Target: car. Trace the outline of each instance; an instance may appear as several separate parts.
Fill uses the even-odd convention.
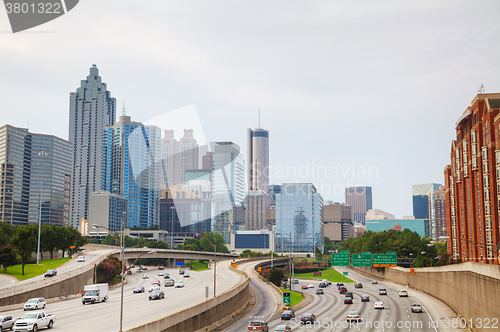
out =
[[[142,265],[139,267],[143,270],[147,270],[147,267],[143,265]]]
[[[175,288],[179,288],[184,287],[184,284],[182,280],[178,281],[176,281],[174,285]]]
[[[316,294],[321,295],[325,294],[324,293],[323,289],[320,289],[320,288],[316,290]]]
[[[179,269],[179,274],[182,275],[185,273],[185,270],[181,269],[180,271]]]
[[[349,297],[353,298],[353,293],[351,292],[346,292],[345,295],[345,297]]]
[[[164,276],[164,272],[160,271],[158,272],[158,276]]]
[[[57,270],[53,269],[48,269],[50,270],[47,270],[44,276],[47,277],[52,277],[57,275]]]
[[[344,304],[351,304],[353,303],[353,299],[350,297],[345,297],[344,300]]]
[[[383,288],[379,289],[379,295],[387,295],[387,290]]]
[[[327,286],[332,284],[331,283],[329,280],[325,279],[324,280],[323,278],[322,283],[325,283]]]
[[[183,276],[185,278],[189,278],[190,276],[190,274],[186,272]]]
[[[85,257],[84,256],[80,256],[77,258],[77,262],[85,262]]]
[[[399,293],[399,297],[408,297],[408,292],[403,290],[402,289]]]
[[[370,299],[368,295],[363,295],[361,298],[361,302],[370,302]]]
[[[347,321],[356,321],[361,320],[361,316],[360,312],[354,311],[352,311],[347,314]]]
[[[411,311],[412,313],[419,312],[421,313],[422,312],[422,308],[421,304],[417,303],[412,303],[411,306]]]
[[[250,321],[248,327],[248,331],[259,330],[259,332],[268,332],[269,330],[269,328],[267,322],[263,321]]]
[[[11,315],[2,315],[4,316],[0,316],[0,331],[4,331],[8,329],[12,330],[15,322],[17,320]]]
[[[291,310],[286,310],[282,312],[281,316],[281,320],[292,320],[290,319],[295,318],[295,313]]]
[[[158,270],[164,270],[164,266],[160,265],[158,268]]]
[[[154,290],[149,296],[149,300],[164,299],[164,292],[160,290]]]
[[[308,288],[314,288],[314,285],[310,283],[309,285],[308,283]]]
[[[341,294],[345,294],[347,292],[347,288],[343,287],[339,289],[339,293]]]
[[[304,289],[308,289],[309,287],[306,285],[304,285],[300,288]]]
[[[377,280],[372,280],[372,284],[378,284]]]
[[[363,285],[360,283],[356,283],[355,286],[355,288],[363,288]]]
[[[31,298],[33,299],[29,299],[24,305],[24,308],[23,306],[24,311],[29,310],[36,310],[47,307],[46,306],[46,302],[45,298]]]
[[[275,332],[292,332],[292,328],[291,330],[290,326],[284,325],[279,325],[272,331]]]
[[[149,275],[148,274],[144,274],[143,277],[143,279],[149,279]]]
[[[294,284],[299,284],[299,280],[297,279],[295,279],[294,282]]]
[[[133,291],[133,293],[141,293],[145,292],[145,287],[141,285],[142,286],[136,286]]]
[[[376,301],[374,304],[374,309],[384,309],[384,303],[381,301]]]
[[[139,269],[138,267],[137,272],[143,272],[143,271],[140,267]]]
[[[164,279],[170,279],[170,274],[168,273],[164,273]]]
[[[315,315],[310,313],[305,313],[307,314],[303,314],[301,318],[301,324],[308,324],[306,323],[314,324],[315,320],[316,322],[316,317]]]
[[[322,282],[319,284],[319,288],[326,288],[327,286],[327,284]]]
[[[131,270],[127,270],[127,274],[130,275],[132,275],[132,271]]]
[[[152,287],[154,285],[160,286],[161,284],[160,280],[154,280],[156,281],[152,281],[151,283]]]
[[[341,282],[338,282],[336,285],[338,288],[342,286],[343,286],[345,285]]]
[[[173,279],[169,279],[165,280],[164,286],[167,287],[169,287],[174,286],[175,282]]]
[[[160,286],[156,285],[153,285],[149,287],[148,292],[150,292],[150,293],[157,290],[160,290]]]

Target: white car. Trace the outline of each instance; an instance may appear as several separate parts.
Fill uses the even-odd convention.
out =
[[[158,276],[164,276],[164,272],[160,271],[159,273],[158,271]]]
[[[77,258],[77,262],[85,262],[85,257],[84,256],[80,256]]]
[[[16,321],[16,319],[11,315],[7,315],[3,316],[0,316],[0,331],[4,331],[8,329],[13,329],[13,326]]]
[[[312,284],[308,284],[308,288],[314,288],[314,285]]]
[[[180,281],[176,281],[174,287],[177,288],[184,287],[184,284],[182,280],[178,280]]]
[[[408,297],[408,292],[403,290],[399,292],[399,297]]]
[[[147,291],[151,293],[152,292],[158,290],[160,290],[160,286],[156,285],[152,285],[154,286],[150,286],[149,290]]]
[[[381,301],[376,301],[374,304],[374,309],[384,309],[384,303]]]
[[[144,274],[143,277],[143,279],[149,279],[149,275],[148,274]]]
[[[29,310],[36,310],[41,309],[46,307],[46,300],[43,298],[34,298],[27,301],[24,306],[24,311]]]
[[[355,311],[352,311],[347,314],[347,321],[356,321],[361,320],[361,314],[359,312]]]

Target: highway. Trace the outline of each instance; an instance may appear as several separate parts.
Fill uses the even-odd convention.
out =
[[[209,288],[209,301],[213,296],[213,270],[201,271],[189,271],[190,277],[186,279],[178,273],[179,269],[166,269],[162,272],[169,273],[173,280],[184,280],[185,288],[163,287],[164,278],[158,275],[158,268],[149,266],[148,270],[138,273],[133,268],[133,274],[127,276],[127,282],[124,287],[124,301],[123,330],[150,321],[205,300],[205,287]],[[110,299],[103,303],[82,305],[81,298],[47,304],[45,311],[56,315],[56,322],[53,327],[59,331],[90,331],[101,331],[106,332],[119,330],[120,304],[120,287],[110,291]],[[244,277],[229,270],[229,262],[222,262],[217,264],[217,295],[244,281]],[[161,288],[165,293],[165,299],[150,301],[148,289],[152,281],[157,279],[162,282]],[[12,314],[18,319],[25,312],[21,309],[8,312],[1,312],[1,314]],[[139,293],[133,294],[133,289],[139,285],[144,285],[146,289],[145,293]],[[143,274],[148,274],[151,278],[143,279]]]

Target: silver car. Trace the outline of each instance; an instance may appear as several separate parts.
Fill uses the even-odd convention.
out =
[[[27,301],[24,306],[24,311],[29,310],[35,310],[42,309],[46,307],[46,302],[45,298],[34,298]]]
[[[0,331],[5,331],[3,330],[11,329],[12,331],[15,322],[16,320],[13,316],[9,315],[3,315],[5,316],[0,316]]]

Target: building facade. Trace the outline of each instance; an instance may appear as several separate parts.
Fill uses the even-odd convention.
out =
[[[6,125],[0,128],[0,178],[0,221],[5,221],[14,224],[38,223],[41,214],[41,220],[43,224],[69,225],[70,196],[72,163],[72,144],[68,141],[55,136],[31,133],[26,129]]]
[[[247,152],[248,156],[247,163],[247,179],[248,191],[255,190],[260,190],[266,192],[268,191],[269,181],[269,131],[261,129],[256,129],[254,130],[248,129],[247,136],[247,142],[248,148]]]
[[[435,241],[439,240],[439,237],[447,236],[446,215],[446,208],[445,187],[440,185],[439,189],[429,194],[429,220],[430,224],[431,238]]]
[[[352,208],[347,205],[338,203],[334,203],[329,205],[324,205],[324,236],[329,238],[332,241],[339,242],[347,239],[348,238],[354,237],[354,225]]]
[[[366,220],[381,219],[395,219],[395,215],[388,213],[379,209],[371,209],[367,211],[366,216]]]
[[[441,184],[433,183],[428,184],[414,185],[412,187],[413,213],[414,217],[417,219],[429,219],[434,211],[431,211],[430,200],[430,195],[440,188]]]
[[[500,117],[499,113],[500,105],[500,93],[477,94],[470,105],[455,123],[456,139],[452,141],[450,157],[451,164],[444,168],[445,181],[446,213],[447,225],[448,251],[454,259],[465,261],[472,261],[498,265],[498,251],[497,246],[500,241],[499,231],[500,197],[500,139],[499,135]]]
[[[246,208],[245,229],[250,231],[253,230],[267,229],[267,210],[273,203],[274,205],[274,201],[266,192],[259,190],[251,190],[253,191],[248,191],[245,200]]]
[[[93,65],[86,80],[82,80],[79,88],[70,94],[69,121],[69,141],[73,143],[73,166],[71,190],[70,225],[78,228],[81,218],[88,219],[89,199],[90,193],[100,190],[102,186],[101,180],[106,167],[102,165],[103,133],[105,127],[113,125],[116,115],[116,101],[107,89],[107,85],[101,81],[97,66]]]
[[[378,220],[366,220],[366,231],[379,232],[390,230],[397,230],[401,231],[405,229],[409,229],[410,231],[417,232],[419,236],[427,238],[430,236],[430,232],[429,221],[428,219],[382,219]]]
[[[161,130],[156,126],[146,126],[138,122],[132,122],[130,116],[121,116],[119,121],[113,126],[104,128],[103,143],[103,162],[106,167],[106,171],[102,177],[102,190],[127,198],[127,220],[125,228],[140,227],[148,227],[159,225],[160,175],[160,142]]]
[[[322,250],[324,245],[323,203],[323,198],[317,191],[315,185],[308,183],[298,184],[283,184],[281,194],[276,194],[276,251],[282,253],[286,253],[291,250],[294,253],[314,253],[314,246]]]
[[[351,206],[353,210],[353,214],[354,222],[360,224],[365,224],[365,220],[366,214],[368,210],[372,209],[372,188],[367,186],[362,186],[358,187],[350,187],[346,188],[345,193],[345,204]]]
[[[126,223],[128,208],[127,199],[124,197],[119,195],[101,191],[92,193],[89,198],[89,218],[87,222],[90,225],[96,224],[102,226],[107,227],[111,232],[116,233],[121,231],[126,228]],[[87,232],[88,235],[97,236],[107,235],[107,229],[88,227]]]

